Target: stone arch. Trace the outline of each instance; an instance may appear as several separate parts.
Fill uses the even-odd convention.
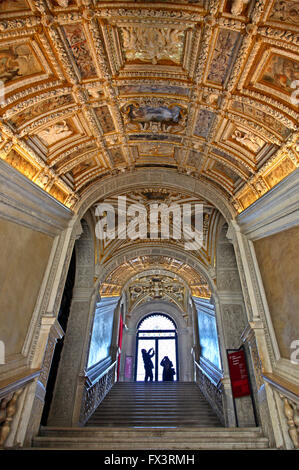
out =
[[[236,211],[221,191],[202,180],[199,180],[185,174],[181,174],[167,169],[152,168],[147,170],[143,169],[137,170],[129,174],[121,174],[107,178],[102,183],[91,186],[82,197],[74,209],[78,217],[81,219],[87,210],[100,199],[107,197],[122,191],[129,191],[136,188],[150,185],[154,187],[166,187],[189,194],[197,195],[206,199],[217,208],[228,222],[236,215]]]
[[[104,267],[97,266],[97,285],[99,286],[108,275],[121,264],[125,263],[134,257],[149,255],[158,256],[156,255],[173,257],[187,264],[205,277],[212,292],[215,292],[215,284],[213,281],[214,273],[213,269],[205,266],[192,254],[179,248],[166,243],[161,246],[154,245],[145,247],[143,243],[139,243],[130,248],[123,249],[109,261],[107,263]]]

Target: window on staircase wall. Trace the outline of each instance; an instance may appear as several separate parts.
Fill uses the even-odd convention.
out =
[[[89,368],[108,358],[109,358],[112,338],[114,319],[114,313],[120,297],[103,297],[96,306],[89,352],[87,368]]]
[[[205,359],[210,362],[220,370],[222,369],[221,361],[219,344],[216,320],[215,308],[209,300],[205,299],[197,298],[193,297],[197,312],[197,316],[198,324],[200,347],[201,351],[201,356]]]
[[[170,317],[161,313],[153,313],[142,319],[138,326],[136,348],[135,381],[144,381],[145,373],[141,350],[144,349],[148,350],[154,348],[155,354],[152,359],[154,366],[153,373],[154,381],[162,381],[163,368],[160,364],[165,355],[172,361],[176,373],[174,376],[174,381],[179,380],[178,373],[177,337],[176,325]]]

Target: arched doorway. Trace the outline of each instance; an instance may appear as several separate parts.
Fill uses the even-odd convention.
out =
[[[144,368],[141,350],[144,349],[148,350],[153,348],[155,354],[152,359],[154,366],[153,372],[154,382],[162,381],[163,368],[160,364],[163,358],[167,355],[172,362],[176,373],[174,376],[174,381],[179,381],[178,351],[177,338],[177,328],[175,323],[168,315],[161,313],[151,313],[142,319],[138,325],[136,343],[136,353],[135,358],[136,362],[135,367],[135,381],[144,381]]]

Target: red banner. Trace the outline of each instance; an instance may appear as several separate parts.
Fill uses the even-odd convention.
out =
[[[228,359],[230,374],[233,396],[234,398],[238,398],[244,396],[250,395],[250,389],[249,380],[246,363],[245,354],[243,350],[238,350],[240,351],[228,352]]]
[[[122,345],[123,329],[123,322],[122,317],[120,314],[119,332],[118,342],[118,346],[121,352]],[[118,357],[117,375],[117,380],[119,380],[120,367],[121,353],[120,353]]]

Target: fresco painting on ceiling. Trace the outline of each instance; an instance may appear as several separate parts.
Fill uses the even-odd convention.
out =
[[[286,57],[277,55],[272,55],[269,60],[267,65],[262,74],[261,81],[270,86],[286,93],[291,94],[294,90],[291,86],[292,82],[299,79],[299,63]]]
[[[175,143],[181,143],[182,139],[181,137],[174,135],[157,134],[153,134],[147,133],[149,134],[137,134],[129,135],[129,140],[132,141],[138,141],[142,140],[149,141],[167,141]]]
[[[14,11],[28,9],[28,6],[26,1],[24,0],[0,0],[0,11],[4,11],[5,12],[10,11]]]
[[[221,30],[219,33],[216,44],[207,79],[212,82],[219,84],[223,84],[237,43],[238,42],[239,34],[238,32],[226,30]]]
[[[94,166],[94,162],[92,158],[86,160],[74,168],[73,167],[72,173],[75,179],[78,175],[89,169]]]
[[[139,144],[139,154],[141,155],[145,155],[152,154],[162,156],[172,156],[173,152],[173,145],[166,144],[162,143],[153,144],[149,144],[143,143],[145,144]]]
[[[272,10],[269,18],[272,20],[284,22],[292,24],[299,24],[299,2],[279,0],[276,0]]]
[[[226,153],[215,147],[213,147],[211,151],[222,158],[224,158],[227,163],[229,162],[234,166],[238,168],[246,175],[249,177],[250,173],[246,166],[244,166],[240,160]]]
[[[266,175],[264,177],[267,183],[271,188],[274,186],[287,176],[296,169],[295,165],[294,164],[290,158],[285,158],[284,160],[273,169]]]
[[[239,201],[240,201],[244,209],[245,209],[251,205],[252,203],[256,201],[258,197],[256,193],[253,189],[248,189],[243,195],[239,197]]]
[[[195,168],[198,168],[199,164],[202,160],[202,158],[203,154],[199,152],[191,151],[190,153],[187,161],[187,165],[191,166]]]
[[[118,148],[112,148],[111,147],[110,152],[112,159],[113,164],[116,165],[124,163],[125,161],[122,150],[120,147],[116,147]]]
[[[221,173],[235,183],[239,178],[239,176],[232,170],[230,166],[223,165],[221,162],[216,161],[213,166],[213,170],[217,171],[217,172]]]
[[[35,106],[28,107],[18,114],[9,119],[10,121],[18,127],[24,124],[28,121],[30,121],[37,117],[41,117],[44,114],[54,110],[58,110],[60,107],[68,105],[72,103],[73,99],[71,95],[64,95],[62,96],[54,97],[36,104]]]
[[[270,115],[259,109],[249,105],[236,101],[234,101],[231,106],[231,109],[236,111],[246,116],[250,116],[256,120],[257,122],[267,126],[272,129],[277,133],[285,137],[289,134],[290,130]]]
[[[81,74],[83,79],[84,79],[96,76],[96,71],[92,60],[87,42],[84,33],[82,26],[79,24],[74,24],[72,25],[65,25],[64,29],[66,36],[71,48]]]
[[[4,83],[8,83],[20,78],[42,72],[42,68],[39,62],[35,56],[31,48],[26,44],[17,44],[19,45],[2,46],[0,49],[0,78]]]
[[[201,137],[206,138],[207,138],[209,131],[215,116],[214,113],[205,109],[201,109],[198,114],[196,125],[194,130],[194,134]]]
[[[38,168],[34,166],[28,161],[20,155],[14,150],[11,150],[5,159],[7,163],[8,163],[14,168],[30,179],[33,179],[37,174],[39,170]]]
[[[108,106],[101,106],[97,108],[95,108],[95,110],[96,114],[99,120],[99,121],[104,133],[106,133],[111,132],[115,130],[114,124]]]
[[[176,86],[152,84],[143,84],[141,85],[136,84],[132,85],[125,85],[119,87],[119,91],[121,95],[146,93],[144,94],[165,94],[176,95],[189,96],[190,92],[187,88]]]
[[[130,104],[124,108],[123,107],[123,111],[128,117],[131,121],[143,124],[149,122],[166,122],[176,124],[178,123],[181,117],[181,112],[182,108],[179,106],[168,107],[164,106],[153,107],[151,106],[139,106],[134,104]]]
[[[66,199],[67,198],[67,194],[62,191],[61,188],[54,184],[51,188],[49,192],[54,198],[63,203]]]

